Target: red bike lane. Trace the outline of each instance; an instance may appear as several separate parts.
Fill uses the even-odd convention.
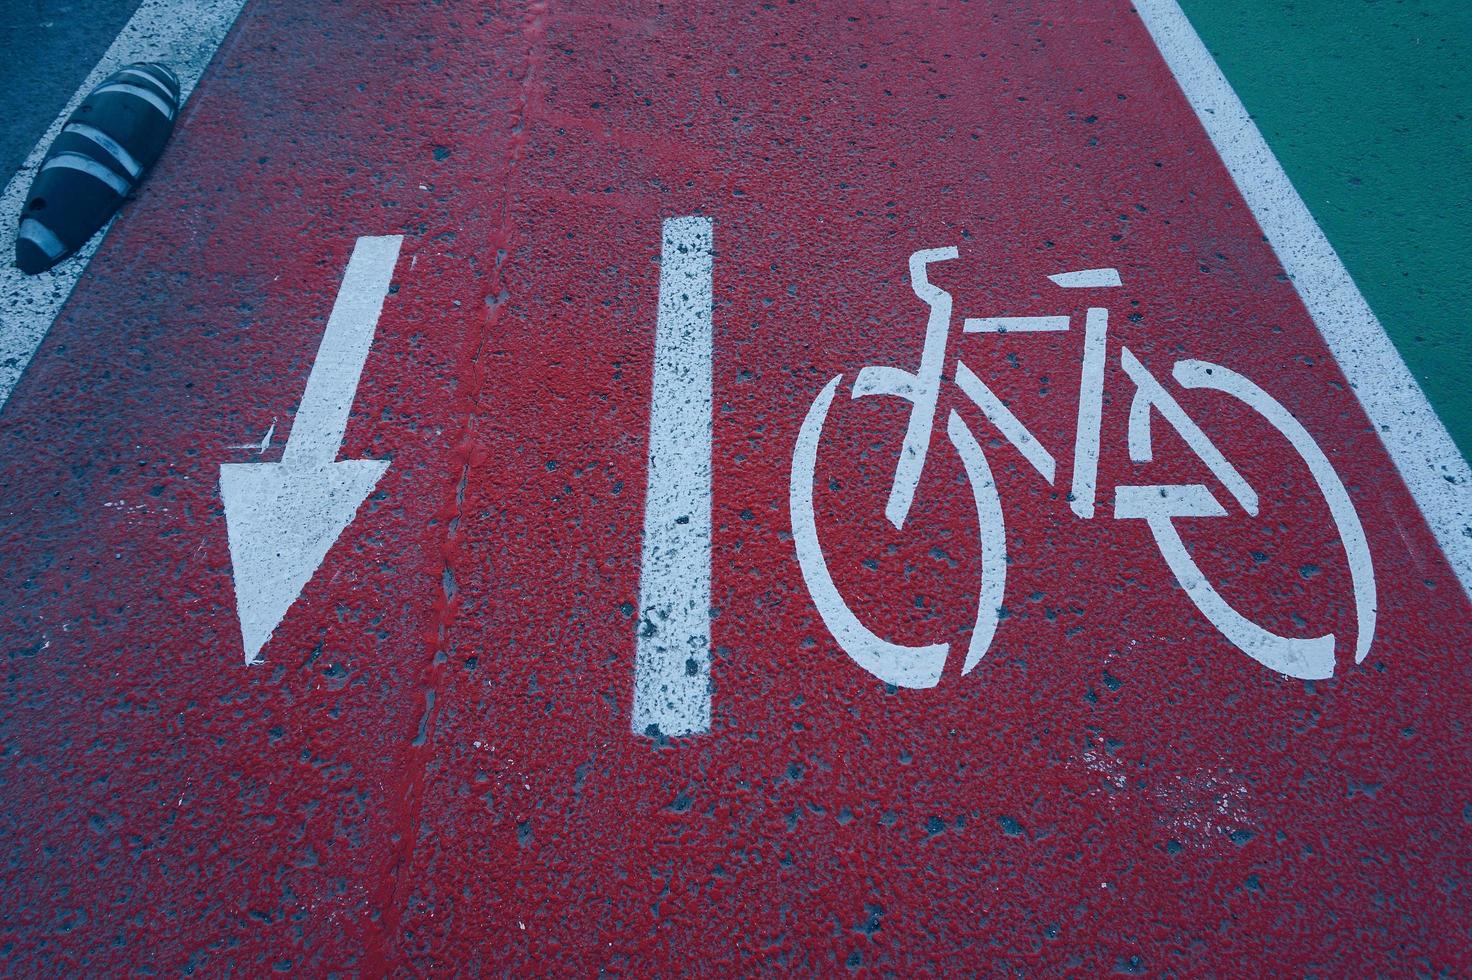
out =
[[[791,3],[678,11],[638,5],[496,11],[411,4],[292,13],[265,3],[248,8],[137,209],[118,225],[5,412],[4,622],[11,637],[3,718],[8,955],[19,970],[242,965],[365,972],[781,969],[1066,968],[1158,973],[1232,964],[1306,972],[1453,968],[1467,961],[1456,895],[1467,869],[1468,744],[1457,709],[1468,700],[1469,604],[1346,383],[1139,21],[1127,8],[841,12]],[[664,219],[699,215],[711,222],[711,392],[711,427],[709,730],[671,739],[633,725],[638,634],[661,628],[640,597],[645,521]],[[277,460],[357,237],[405,235],[338,459],[392,462],[251,667],[242,662],[218,465]],[[1172,575],[1145,521],[1114,518],[1117,486],[1205,484],[1230,514],[1175,521],[1200,571],[1241,615],[1283,637],[1335,636],[1333,678],[1307,681],[1268,669],[1222,635]],[[887,685],[844,652],[799,565],[792,474],[803,419],[841,374],[815,453],[815,530],[835,587],[867,629],[897,644],[950,644],[940,683],[920,690]],[[849,397],[862,367],[920,368],[929,310],[911,287],[910,254],[951,247],[928,279],[954,297],[932,439],[904,529],[884,519],[910,406],[895,396]],[[1225,393],[1182,388],[1172,369],[1194,359],[1246,376],[1301,421],[1346,487],[1373,556],[1377,625],[1364,662],[1346,543],[1309,465],[1265,419]],[[1151,463],[1131,462],[1128,350],[1201,428],[1260,498],[1253,517],[1156,408]],[[947,436],[953,410],[984,452],[1000,503],[1006,584],[994,636],[972,671],[960,673],[987,581],[975,479]],[[1076,517],[1072,500],[1087,308],[1107,308],[1094,516]],[[958,360],[997,395],[1054,461],[1051,483],[960,388]],[[1067,331],[962,332],[965,318],[1063,316]],[[1047,277],[1108,267],[1122,285],[1063,290]],[[254,441],[277,420],[272,450],[229,449]]]
[[[375,10],[348,7],[306,12],[267,2],[243,15],[164,160],[73,296],[5,414],[4,625],[7,659],[5,718],[6,953],[19,972],[121,972],[126,968],[349,968],[373,945],[412,815],[412,773],[424,765],[416,738],[448,602],[441,580],[457,485],[466,469],[475,358],[494,264],[486,249],[501,216],[497,170],[508,156],[516,86],[478,65],[510,60],[497,46],[517,42],[517,18],[465,16],[430,5],[395,7],[391,33]],[[405,235],[339,458],[391,460],[387,471],[261,654],[261,664],[244,666],[220,486],[221,464],[278,462],[356,238]],[[329,63],[332,82],[303,69]]]

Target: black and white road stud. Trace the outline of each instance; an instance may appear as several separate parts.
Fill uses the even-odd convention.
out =
[[[33,180],[21,212],[16,247],[16,265],[27,275],[46,271],[81,248],[103,226],[158,159],[174,127],[181,100],[179,79],[168,67],[157,63],[136,63],[114,72],[89,94],[69,118],[47,152]]]

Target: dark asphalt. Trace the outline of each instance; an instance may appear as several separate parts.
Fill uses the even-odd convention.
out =
[[[8,181],[77,88],[139,6],[139,0],[0,0],[0,103],[6,107],[0,125],[0,171]]]

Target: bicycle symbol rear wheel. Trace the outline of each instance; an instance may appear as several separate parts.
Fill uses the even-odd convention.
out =
[[[789,502],[796,551],[805,583],[824,623],[846,654],[860,667],[886,683],[905,688],[931,688],[939,682],[951,646],[944,642],[917,646],[896,643],[878,636],[860,621],[839,592],[828,569],[819,538],[813,504],[813,488],[823,427],[842,377],[841,373],[830,380],[811,404],[801,427],[794,451],[789,490]],[[989,649],[996,630],[1005,589],[1005,531],[999,494],[984,452],[965,422],[952,410],[947,423],[948,438],[960,457],[972,490],[981,538],[982,572],[975,622],[961,672],[969,673]]]

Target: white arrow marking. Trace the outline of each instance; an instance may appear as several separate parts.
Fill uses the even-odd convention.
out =
[[[389,460],[335,460],[399,252],[402,235],[358,238],[308,379],[307,385],[280,463],[222,464],[220,479],[246,665],[257,663],[263,646],[388,467]]]

